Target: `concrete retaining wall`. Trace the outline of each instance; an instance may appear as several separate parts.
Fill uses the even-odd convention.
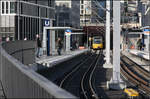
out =
[[[4,43],[0,45],[0,79],[2,83],[3,89],[4,87],[4,92],[7,98],[65,98],[63,99],[70,98],[77,98],[64,90],[59,88],[54,84],[42,76],[38,74],[32,70],[26,65],[23,65],[26,64],[30,64],[34,62],[34,48],[35,42],[31,41],[16,41],[14,42]],[[23,64],[22,65],[22,61],[25,63]]]

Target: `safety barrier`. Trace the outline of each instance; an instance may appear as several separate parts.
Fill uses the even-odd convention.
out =
[[[64,90],[58,87],[54,84],[42,76],[38,74],[32,70],[27,66],[27,64],[31,64],[34,62],[35,42],[33,41],[15,41],[13,42],[9,42],[1,44],[0,45],[0,80],[2,83],[3,89],[5,94],[7,98],[66,98],[77,98]],[[24,64],[21,63],[23,62]]]

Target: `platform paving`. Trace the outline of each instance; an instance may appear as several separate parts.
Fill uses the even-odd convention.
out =
[[[126,50],[122,52],[123,54],[135,62],[139,65],[143,67],[144,68],[149,71],[150,61],[146,60],[141,57],[136,56],[138,55],[132,54],[127,50]]]
[[[128,53],[129,51],[130,53],[138,56],[139,57],[143,58],[147,60],[150,60],[150,56],[149,52],[137,50],[135,49],[128,49]]]
[[[40,58],[36,58],[36,63],[41,64],[44,66],[49,67],[51,67],[64,61],[71,59],[71,58],[86,52],[88,51],[88,49],[84,49],[82,50],[78,50],[66,52],[63,52],[62,55],[58,55],[48,56],[41,56]]]

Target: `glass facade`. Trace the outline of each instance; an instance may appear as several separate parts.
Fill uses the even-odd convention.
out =
[[[4,14],[12,14],[16,13],[17,5],[17,3],[15,2],[5,1],[1,1],[2,7],[1,11],[2,13],[1,12],[2,16]]]
[[[7,1],[0,1],[0,9],[1,7],[0,14],[0,21],[2,20],[2,22],[0,22],[0,33],[0,37],[3,37],[3,41],[6,37],[9,37],[13,39],[11,40],[22,40],[25,38],[27,38],[27,40],[35,40],[36,38],[36,34],[38,34],[42,35],[43,31],[44,23],[46,19],[53,20],[54,20],[55,16],[55,10],[53,6],[55,5],[54,2],[54,0],[46,0],[42,1],[38,0],[22,0],[14,2],[14,1],[9,0]]]
[[[2,4],[2,12],[1,10],[2,14],[6,13],[4,11],[5,8],[4,7],[5,5],[3,1]]]
[[[8,6],[9,6],[7,1],[6,3],[6,13],[7,15],[9,10]]]
[[[17,3],[15,2],[10,2],[10,13],[17,13],[15,12],[16,10]]]

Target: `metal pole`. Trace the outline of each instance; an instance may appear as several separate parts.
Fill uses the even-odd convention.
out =
[[[116,83],[120,82],[120,1],[113,1],[113,82]]]
[[[39,34],[40,36],[41,28],[41,10],[40,6],[38,6],[39,8]]]
[[[20,0],[19,0],[18,5],[18,40],[20,40]]]
[[[106,15],[106,63],[109,64],[110,64],[110,0],[107,0],[106,3],[106,10],[107,8]]]
[[[46,38],[47,32],[46,34],[47,30],[44,26],[43,33],[43,38],[42,42],[43,52],[44,55],[47,55],[47,50],[46,52],[47,48],[46,50],[47,42],[47,36]]]
[[[87,35],[87,49],[88,47],[88,34],[86,26],[86,12],[87,8],[85,8],[85,27]]]
[[[3,67],[3,61],[2,60],[3,56],[2,58],[2,54],[1,50],[2,52],[2,47],[0,47],[0,81],[2,81],[3,73],[3,69],[2,65]]]

